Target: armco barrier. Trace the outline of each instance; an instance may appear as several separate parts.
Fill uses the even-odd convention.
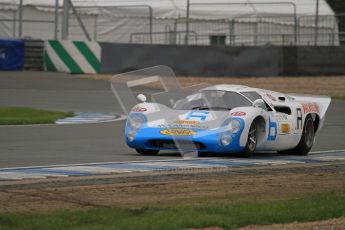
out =
[[[282,47],[275,46],[257,47],[202,46],[153,45],[137,44],[101,43],[93,42],[48,40],[45,46],[45,66],[48,71],[54,71],[72,73],[121,73],[157,65],[166,65],[171,67],[177,75],[186,76],[287,76],[310,75],[345,75],[345,46],[297,47],[288,46]]]
[[[47,40],[45,46],[45,65],[47,71],[59,72],[63,72],[76,74],[91,73],[99,73],[101,66],[101,48],[98,42],[73,41],[69,41]]]
[[[20,40],[2,39],[0,39],[0,70],[22,70],[24,65],[24,50],[25,44],[24,46],[24,41]]]
[[[287,76],[310,75],[345,75],[345,46],[297,47],[288,46],[284,47],[273,46],[261,47],[240,47],[218,46],[191,46],[157,45],[131,44],[100,43],[102,48],[102,73],[121,73],[157,65],[166,65],[171,67],[177,75],[188,76]]]
[[[102,51],[102,73],[119,73],[157,65],[166,65],[172,68],[177,75],[192,76],[277,76],[281,68],[282,54],[280,47],[234,47],[212,46],[185,46],[163,45],[124,44],[105,43],[101,43]]]
[[[297,47],[296,58],[296,75],[345,75],[345,46],[332,46],[330,47],[324,46],[322,47]],[[285,55],[284,62],[287,57]]]

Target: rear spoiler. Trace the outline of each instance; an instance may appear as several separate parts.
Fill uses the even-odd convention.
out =
[[[330,104],[331,102],[331,98],[328,96],[321,96],[302,94],[287,94],[290,96],[296,101],[303,103],[303,102],[310,103],[317,103],[319,107],[320,113],[320,119],[323,120]]]

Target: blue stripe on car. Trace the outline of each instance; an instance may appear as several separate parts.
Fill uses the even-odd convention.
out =
[[[276,140],[277,132],[277,123],[275,122],[271,122],[271,118],[269,118],[269,132],[267,140],[270,141],[274,141]],[[271,132],[271,128],[273,128],[275,130],[273,135]]]

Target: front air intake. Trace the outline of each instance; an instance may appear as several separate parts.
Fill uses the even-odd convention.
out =
[[[182,149],[194,149],[201,150],[206,148],[206,147],[203,143],[197,142],[193,142],[194,146],[191,146],[192,143],[189,141],[178,141],[178,144],[175,143],[174,140],[150,140],[149,142],[152,147],[159,148],[174,149],[178,149],[178,147]]]

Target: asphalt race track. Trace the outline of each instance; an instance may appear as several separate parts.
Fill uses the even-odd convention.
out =
[[[107,122],[109,123],[70,125],[45,125],[23,126],[0,126],[0,168],[46,165],[78,164],[87,163],[151,160],[163,160],[181,158],[177,153],[168,153],[153,157],[141,156],[126,146],[123,135],[124,121]],[[76,76],[58,73],[24,72],[0,72],[0,106],[26,106],[45,109],[67,111],[116,113],[122,113],[110,88],[110,82],[84,79]],[[330,107],[324,129],[318,136],[312,151],[345,150],[345,101],[339,100],[334,100]]]

